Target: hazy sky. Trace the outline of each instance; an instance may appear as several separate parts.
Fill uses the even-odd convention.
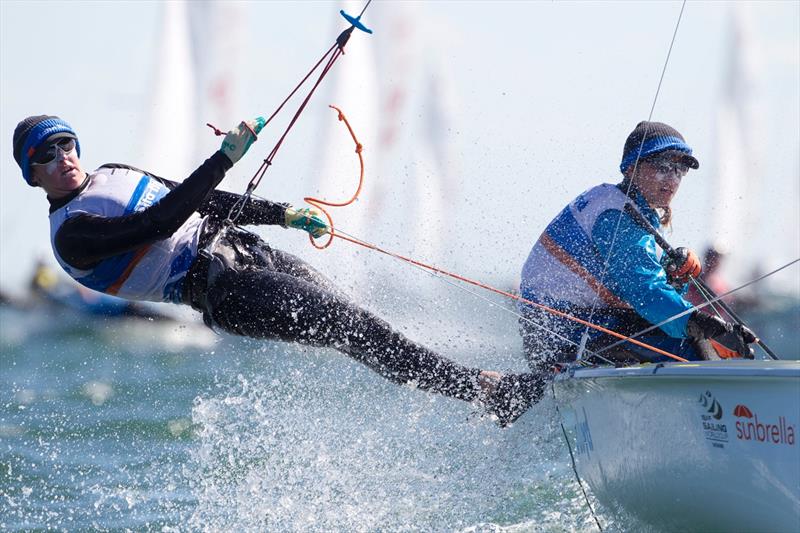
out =
[[[578,193],[597,183],[619,181],[618,166],[624,139],[637,122],[649,114],[681,2],[453,2],[414,3],[416,34],[429,60],[435,60],[448,87],[456,190],[440,228],[446,252],[435,257],[444,267],[489,280],[514,281],[531,246],[551,218]],[[68,120],[80,134],[84,165],[90,169],[109,161],[139,163],[148,129],[148,106],[153,86],[162,3],[154,2],[22,2],[0,1],[0,153],[0,289],[15,292],[27,278],[36,254],[50,255],[47,204],[41,190],[26,186],[12,156],[12,131],[19,120],[31,114],[56,114]],[[749,9],[761,53],[759,82],[765,143],[763,166],[753,180],[751,209],[754,222],[739,242],[732,243],[740,257],[772,268],[800,256],[797,228],[800,224],[800,2],[754,2]],[[715,124],[727,57],[730,4],[723,2],[688,2],[653,116],[678,128],[694,148],[702,167],[685,179],[674,205],[675,219],[672,243],[701,249],[708,242],[715,201],[713,189]],[[249,2],[241,5],[246,17],[241,56],[234,58],[240,74],[236,113],[243,118],[270,112],[345,26],[336,22],[337,2]],[[289,140],[260,195],[298,203],[318,185],[313,173],[322,114],[329,120],[326,100],[313,100],[308,115]],[[427,215],[402,204],[382,216],[362,237],[404,253],[416,248],[402,228],[423,223]],[[306,240],[283,231],[273,239],[324,269],[335,269],[329,257],[348,257],[344,250],[327,257],[309,249]],[[391,198],[413,163],[413,154],[367,179],[379,179]],[[205,116],[171,126],[170,135],[203,135],[210,147],[219,141],[207,133]],[[385,51],[397,37],[375,28],[374,36],[355,35],[358,45]],[[236,165],[241,175],[228,186],[238,191],[260,162],[261,153]],[[363,67],[349,63],[347,54],[336,67],[338,76],[364,77]],[[355,126],[367,135],[380,126],[380,116]],[[796,267],[783,279],[797,293],[800,276]],[[411,143],[415,130],[399,129],[400,143]],[[394,69],[375,56],[385,76]],[[408,112],[424,119],[425,107]],[[271,146],[257,144],[263,153]]]

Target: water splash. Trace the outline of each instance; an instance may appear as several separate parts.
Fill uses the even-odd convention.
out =
[[[540,524],[575,530],[584,529],[586,516],[570,478],[552,403],[546,400],[509,430],[501,430],[489,420],[475,416],[471,405],[389,383],[335,352],[274,345],[263,349],[264,365],[221,385],[217,393],[196,399],[192,415],[199,439],[186,470],[198,504],[188,524],[193,529],[218,530],[333,530],[366,531],[382,529],[446,530]]]

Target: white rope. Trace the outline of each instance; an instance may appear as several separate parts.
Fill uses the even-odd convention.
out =
[[[799,262],[800,262],[800,257],[770,272],[748,282],[727,292],[696,306],[674,315],[659,323],[638,332],[630,336],[630,338],[635,338],[651,331],[677,319],[707,306],[712,305],[716,302],[738,291],[756,283],[785,269]],[[603,352],[627,341],[621,340],[597,350]]]
[[[682,17],[687,0],[684,0],[676,23],[672,38],[666,57],[648,117],[648,123],[652,120],[654,111],[660,92]],[[613,251],[623,214],[620,210],[616,223],[609,249],[604,260],[603,269],[600,276],[599,283],[602,285],[607,274],[610,258]],[[633,166],[632,176],[636,176],[644,144],[649,132],[650,125],[648,124],[639,147],[636,159]],[[581,347],[576,358],[581,361],[583,354],[583,350],[588,339],[589,331],[588,325],[584,330],[581,341]],[[592,323],[594,312],[596,311],[599,295],[595,293],[592,303],[591,311],[587,321]],[[631,179],[628,184],[625,197],[629,198],[630,193],[633,183],[633,179]]]

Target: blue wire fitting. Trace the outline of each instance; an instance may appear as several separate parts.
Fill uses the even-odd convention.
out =
[[[360,22],[360,16],[356,17],[353,17],[347,14],[344,10],[340,10],[340,14],[354,27],[366,33],[371,34],[374,32],[365,26]]]

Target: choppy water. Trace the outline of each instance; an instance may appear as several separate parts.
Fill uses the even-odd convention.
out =
[[[86,321],[67,316],[39,316],[0,308],[0,529],[211,531],[271,531],[294,530],[339,531],[408,530],[435,531],[597,531],[574,478],[553,404],[546,399],[510,429],[500,430],[491,421],[477,417],[471,405],[391,384],[334,351],[221,337],[213,342],[202,328],[107,321],[94,328],[77,327]],[[461,310],[483,326],[449,355],[468,363],[485,363],[488,356],[499,367],[525,368],[519,359],[513,316],[485,317]],[[599,511],[608,531],[630,530],[631,523]],[[441,345],[452,333],[438,326]],[[484,350],[489,344],[497,351],[491,358]]]

